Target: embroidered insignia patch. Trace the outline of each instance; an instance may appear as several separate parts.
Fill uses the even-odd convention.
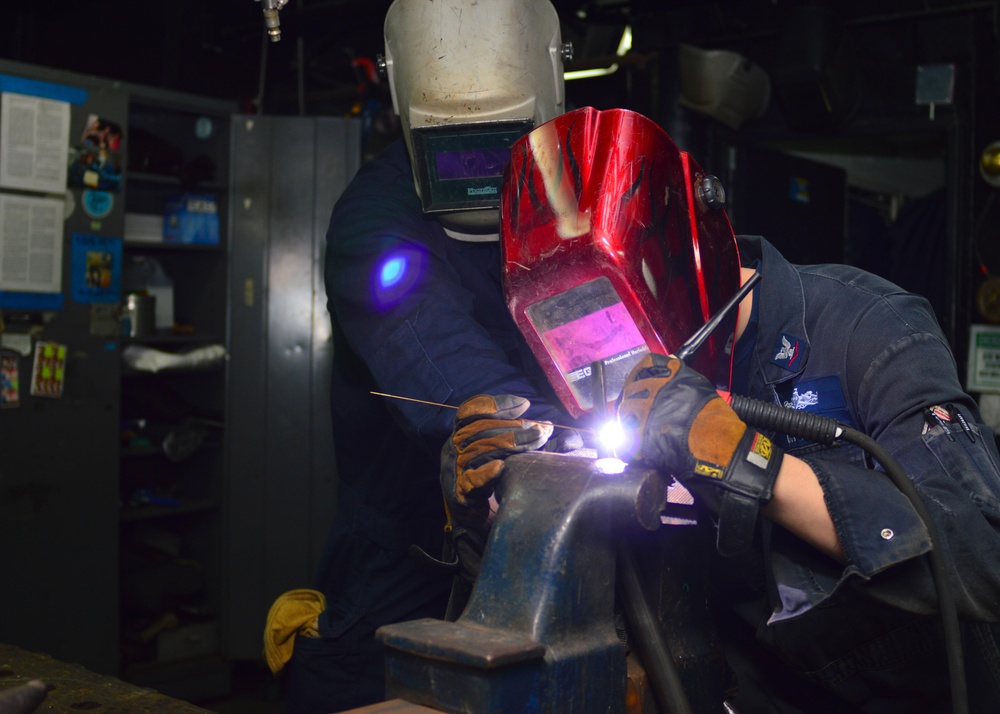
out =
[[[784,333],[779,338],[771,361],[775,364],[791,371],[797,370],[804,360],[807,347],[806,343],[797,337]]]
[[[851,427],[856,428],[852,417],[847,407],[840,380],[837,375],[828,375],[794,383],[788,382],[776,386],[776,401],[785,407],[817,414],[832,418]],[[805,446],[810,442],[806,440],[789,437],[780,437],[777,442],[787,450]]]
[[[806,410],[819,404],[819,396],[818,392],[812,389],[804,389],[800,394],[799,387],[794,387],[790,399],[786,402],[784,406],[797,410]]]

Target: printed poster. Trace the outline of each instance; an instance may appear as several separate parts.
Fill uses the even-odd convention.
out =
[[[68,170],[67,156],[70,133],[70,106],[68,102],[8,92],[0,93],[0,188],[25,190],[62,195],[66,193]]]
[[[120,150],[123,133],[121,127],[115,122],[95,114],[89,114],[87,124],[76,146],[72,149],[68,172],[68,185],[72,188],[95,190],[103,193],[120,191],[122,180],[122,158]]]
[[[0,193],[0,291],[50,293],[60,293],[62,289],[63,223],[64,200],[42,198]]]

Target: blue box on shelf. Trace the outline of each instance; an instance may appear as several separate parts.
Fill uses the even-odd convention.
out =
[[[204,193],[181,193],[167,197],[164,213],[163,241],[166,243],[218,245],[220,241],[218,206],[215,195]]]

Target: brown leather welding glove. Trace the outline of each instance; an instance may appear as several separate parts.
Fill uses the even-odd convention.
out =
[[[540,449],[552,434],[553,427],[550,423],[519,419],[531,405],[525,398],[508,395],[477,395],[461,404],[455,416],[452,436],[446,443],[442,451],[441,485],[452,523],[482,532],[486,531],[489,512],[488,500],[503,470],[505,457],[517,453]]]
[[[637,434],[638,447],[635,458],[673,475],[718,522],[717,547],[721,555],[735,555],[750,547],[760,508],[770,501],[783,454],[768,438],[746,426],[707,379],[674,356],[648,355],[627,376],[618,412],[623,427]]]
[[[443,562],[457,564],[445,620],[454,621],[463,611],[479,572],[489,530],[489,499],[502,475],[505,458],[511,454],[541,449],[553,431],[553,424],[519,419],[531,405],[528,399],[509,395],[478,395],[462,403],[456,413],[452,435],[442,449],[440,480],[444,497],[447,519]]]

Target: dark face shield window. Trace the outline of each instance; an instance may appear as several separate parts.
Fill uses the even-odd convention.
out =
[[[605,395],[609,401],[616,399],[621,392],[626,377],[633,367],[649,350],[637,326],[609,280],[605,277],[600,277],[528,306],[526,311],[531,324],[539,334],[548,353],[582,409],[590,410],[594,403],[591,380],[591,363],[602,361],[605,381]]]
[[[485,148],[454,151],[442,151],[434,155],[438,178],[443,181],[495,177],[501,177],[504,169],[510,158],[510,148],[491,149]]]
[[[481,123],[470,125],[444,125],[415,129],[412,133],[414,156],[417,166],[418,187],[424,212],[438,212],[498,207],[503,171],[509,161],[511,145],[534,127],[530,120]]]

